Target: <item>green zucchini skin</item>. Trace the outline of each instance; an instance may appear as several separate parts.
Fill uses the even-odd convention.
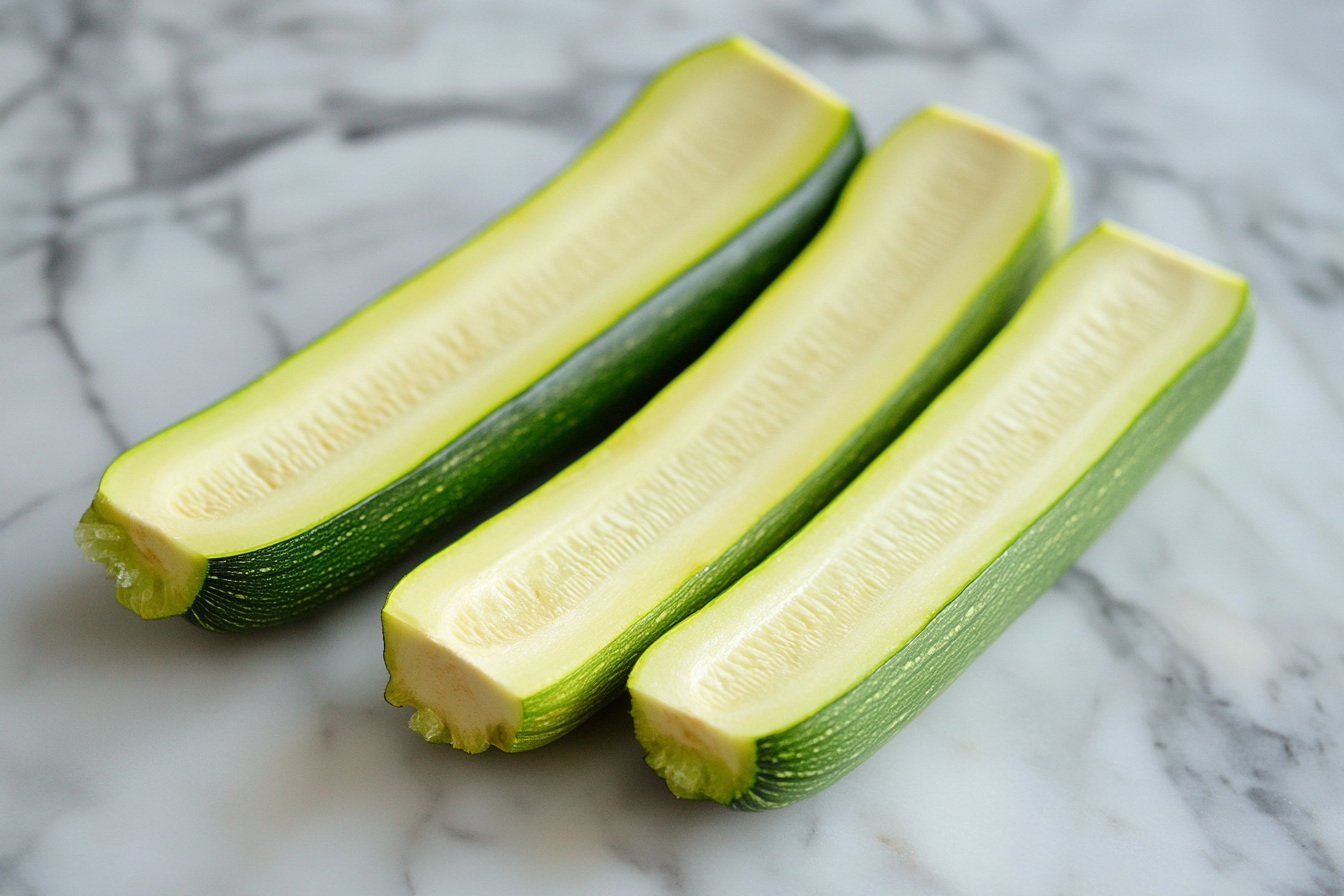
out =
[[[846,181],[863,155],[863,138],[852,116],[824,159],[782,199],[704,258],[688,268],[536,382],[395,481],[325,521],[289,539],[247,553],[209,559],[202,587],[184,616],[197,625],[210,630],[241,632],[266,628],[297,618],[372,576],[431,537],[472,520],[497,505],[501,495],[518,494],[577,457],[607,435],[698,356],[728,327],[811,239],[829,215]]]
[[[943,691],[1006,627],[1055,582],[1116,517],[1221,394],[1234,375],[1250,343],[1254,320],[1254,305],[1246,294],[1240,312],[1221,339],[1198,357],[1164,389],[1093,467],[981,572],[914,637],[859,684],[805,721],[756,741],[756,775],[752,785],[729,805],[742,810],[764,810],[788,805],[828,787],[871,756]]]
[[[724,591],[798,531],[869,465],[978,354],[1016,310],[1055,255],[1053,208],[1048,206],[1015,250],[1013,261],[988,282],[962,317],[903,384],[811,474],[763,516],[720,556],[690,577],[658,605],[582,666],[546,689],[523,701],[523,721],[511,749],[519,752],[547,744],[567,732],[619,694],[636,658],[664,633]]]

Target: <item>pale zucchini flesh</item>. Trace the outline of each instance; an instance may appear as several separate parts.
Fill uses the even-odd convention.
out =
[[[1114,225],[1103,224],[1053,267],[1012,322],[907,431],[793,540],[710,605],[667,634],[640,659],[629,680],[636,730],[652,766],[679,796],[712,799],[744,809],[786,806],[833,783],[868,757],[935,697],[1098,536],[1219,395],[1239,365],[1250,338],[1254,312],[1243,279]]]
[[[737,37],[695,53],[657,77],[619,120],[564,172],[481,233],[252,384],[123,454],[110,466],[75,536],[88,555],[109,567],[120,601],[147,619],[179,614],[209,628],[248,629],[284,622],[372,574],[420,540],[472,515],[597,441],[703,350],[812,237],[862,153],[861,140],[845,104],[808,76],[752,42]]]
[[[1056,157],[1046,147],[952,110],[934,107],[910,119],[861,164],[821,233],[720,341],[613,436],[543,487],[417,568],[394,589],[383,612],[389,703],[416,707],[411,726],[427,738],[468,750],[532,748],[562,735],[616,693],[641,650],[760,561],[848,483],[975,354],[1006,319],[1057,250],[1068,227],[1068,190]]]

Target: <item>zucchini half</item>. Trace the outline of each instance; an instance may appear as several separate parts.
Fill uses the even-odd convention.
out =
[[[1254,311],[1242,278],[1112,224],[1102,224],[1053,267],[1006,329],[919,419],[796,538],[705,609],[670,632],[641,658],[629,680],[636,731],[651,765],[679,797],[710,798],[746,810],[783,806],[822,789],[861,763],[935,697],[1100,534],[1225,388],[1248,347]]]
[[[410,725],[424,737],[475,752],[491,744],[509,751],[538,747],[564,734],[618,692],[635,658],[658,636],[740,577],[801,526],[897,435],[1002,325],[1060,245],[1068,226],[1069,196],[1057,157],[1043,145],[948,109],[933,108],[913,117],[862,162],[819,236],[720,341],[619,431],[558,477],[413,571],[392,591],[383,614],[389,703],[417,707]]]
[[[286,622],[373,574],[428,535],[473,516],[599,440],[708,346],[816,233],[862,153],[861,139],[846,104],[810,77],[748,39],[734,38],[695,53],[657,76],[616,123],[554,180],[473,238],[247,387],[124,453],[109,466],[75,536],[87,556],[108,566],[120,602],[147,619],[182,614],[207,629],[248,630]]]

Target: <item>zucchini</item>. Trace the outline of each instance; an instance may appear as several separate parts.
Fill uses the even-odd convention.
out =
[[[1113,224],[1102,224],[1054,266],[1008,326],[919,419],[796,538],[698,614],[671,631],[641,658],[628,679],[636,730],[651,765],[679,797],[710,798],[742,809],[784,806],[827,786],[862,762],[934,698],[1100,534],[1223,390],[1240,363],[1252,331],[1253,308],[1243,279]]]
[[[933,108],[913,117],[861,164],[819,236],[718,343],[613,436],[552,481],[414,570],[391,593],[383,613],[389,703],[417,707],[410,724],[427,739],[469,750],[534,748],[561,736],[618,692],[634,660],[656,637],[756,565],[852,479],[977,352],[1014,309],[1059,246],[1068,225],[1069,196],[1058,160],[1047,147],[949,109]]]
[[[75,536],[88,556],[107,565],[120,602],[147,619],[181,614],[207,629],[250,630],[290,620],[373,574],[425,537],[475,516],[598,441],[705,348],[816,233],[862,153],[862,141],[845,103],[805,74],[747,39],[734,38],[695,53],[657,76],[615,124],[551,182],[473,238],[247,387],[124,453],[109,466]]]

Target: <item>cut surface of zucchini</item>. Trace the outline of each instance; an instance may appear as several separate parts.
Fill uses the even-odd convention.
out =
[[[1115,516],[1226,386],[1247,347],[1254,314],[1243,279],[1115,225],[1103,223],[1053,267],[1009,325],[911,427],[793,540],[715,601],[666,635],[641,658],[629,680],[636,729],[651,765],[680,797],[713,798],[745,809],[784,805],[825,787],[861,762],[938,694],[1002,629],[1054,581]]]
[[[821,233],[720,341],[614,435],[549,483],[414,570],[393,591],[383,612],[389,703],[417,707],[411,726],[427,738],[468,750],[532,748],[566,732],[617,692],[637,655],[656,637],[751,568],[814,514],[893,438],[1000,327],[1056,251],[1068,226],[1068,189],[1055,155],[1039,144],[953,110],[934,107],[913,117],[862,162]]]
[[[76,536],[87,554],[110,568],[120,601],[147,619],[180,614],[210,628],[249,629],[285,621],[373,573],[423,537],[473,513],[601,437],[708,345],[816,232],[862,152],[861,141],[845,103],[805,74],[747,39],[734,38],[693,54],[656,77],[616,123],[561,174],[473,238],[239,392],[123,453],[108,469]]]

